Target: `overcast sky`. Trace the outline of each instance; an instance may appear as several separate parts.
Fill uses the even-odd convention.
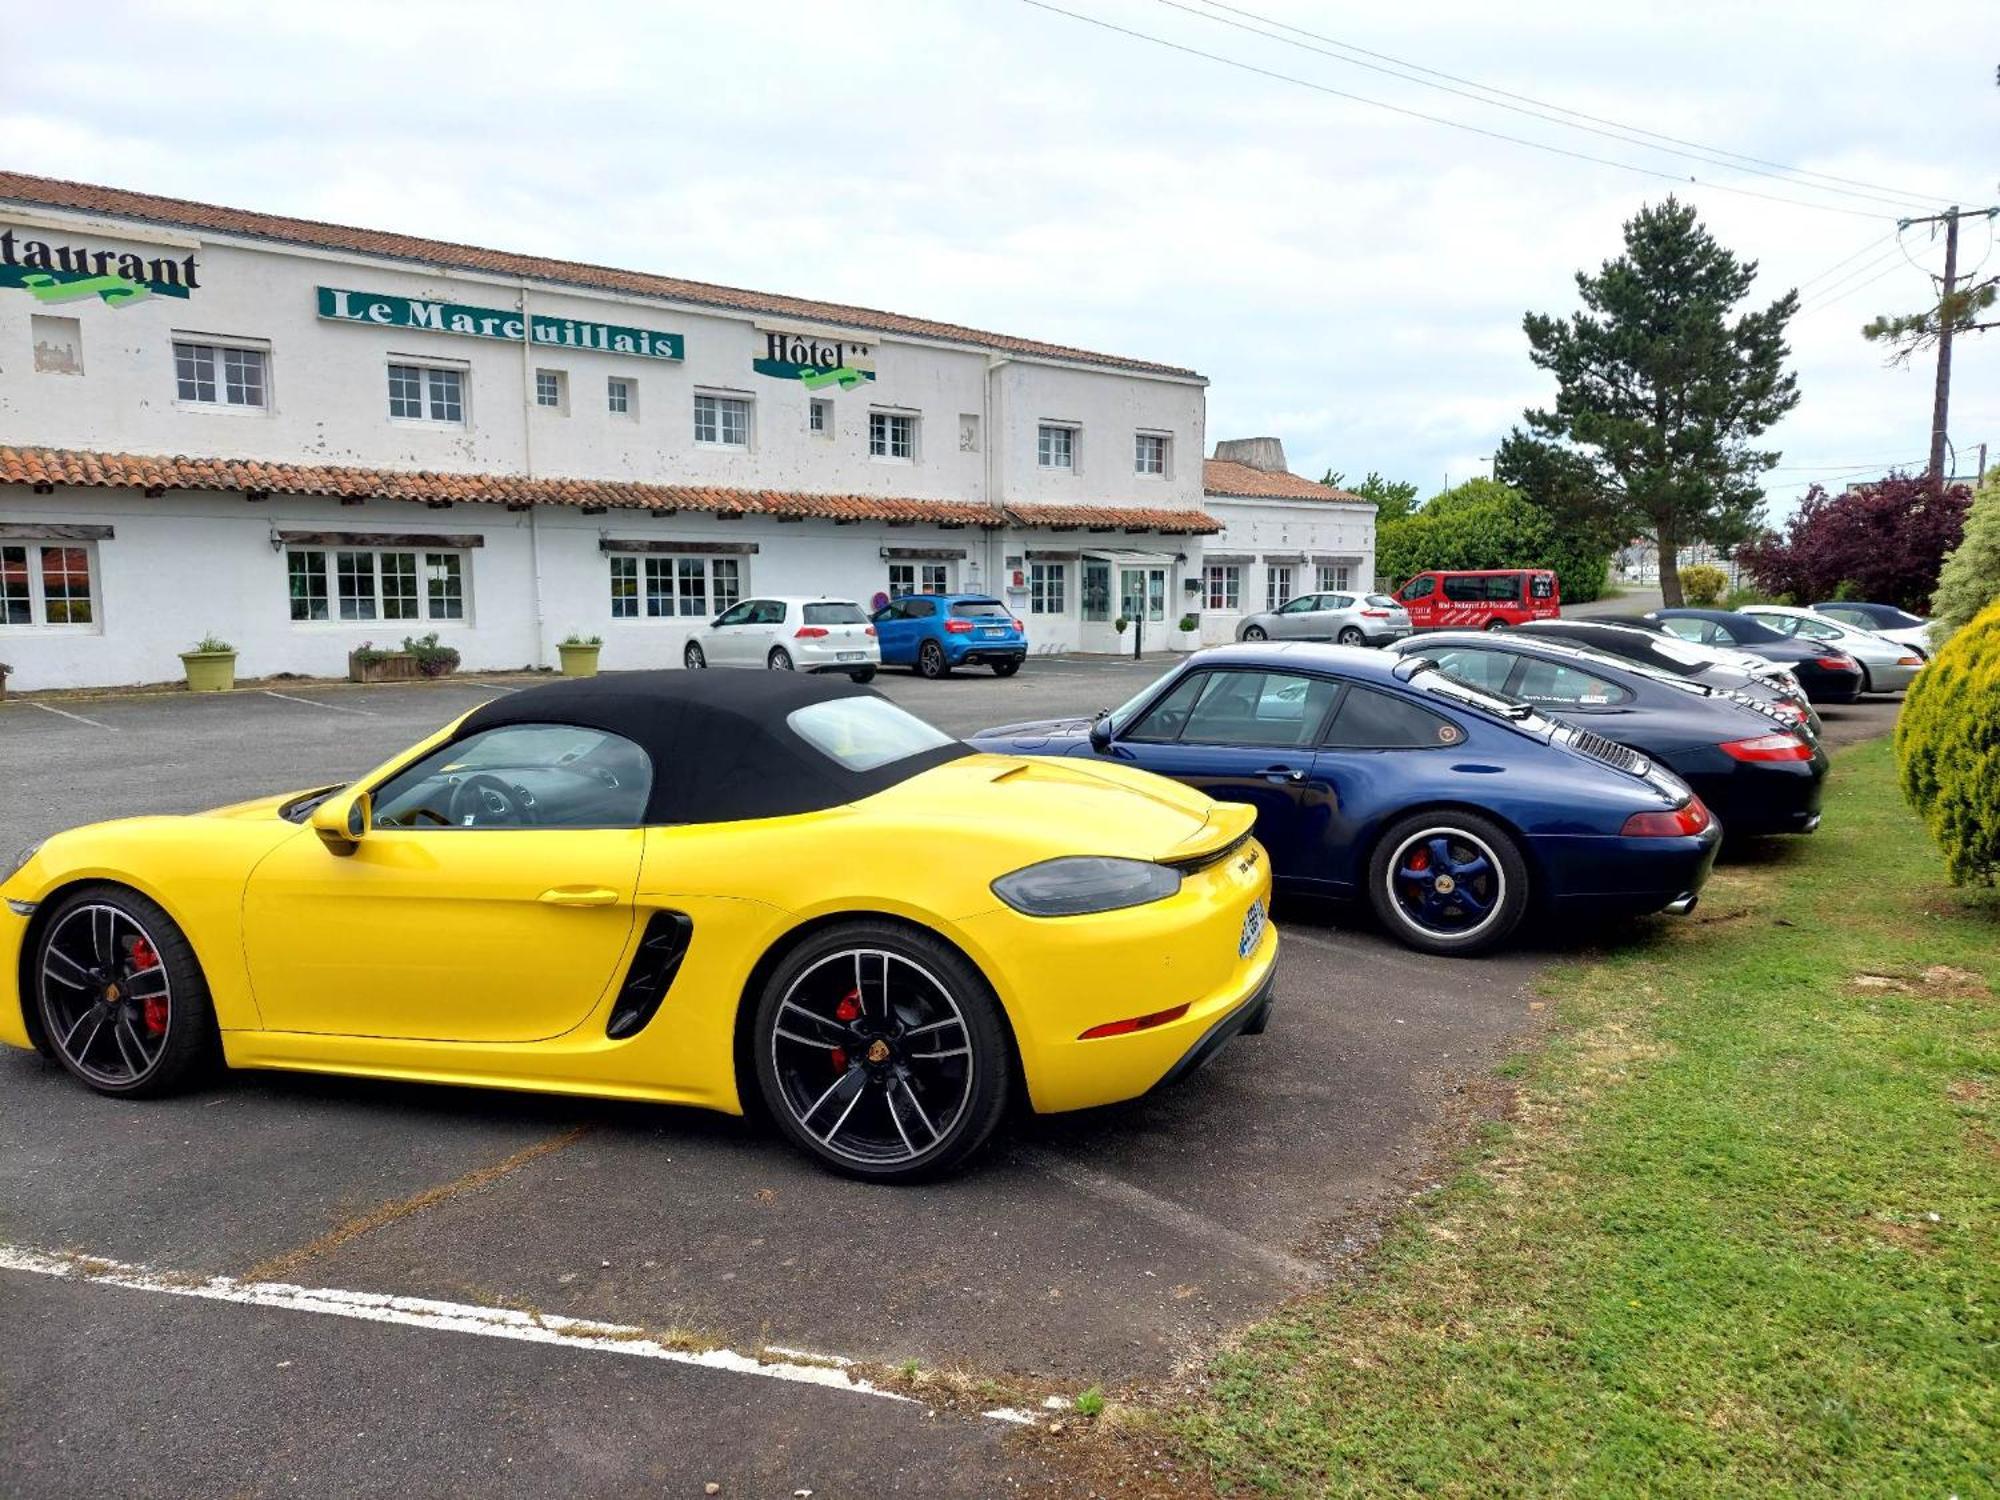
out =
[[[1893,237],[1898,214],[1994,203],[2000,164],[2000,25],[1985,3],[1490,4],[1350,5],[1234,0],[1242,10],[1534,100],[1774,163],[1887,187],[1903,208],[1685,159],[1498,109],[1219,24],[1205,0],[1051,0],[1063,8],[1350,94],[1684,177],[1696,187],[1486,138],[1116,34],[1016,0],[768,0],[539,4],[100,4],[86,26],[10,28],[0,60],[0,137],[14,169],[873,306],[1190,366],[1208,376],[1210,438],[1275,433],[1301,473],[1382,471],[1432,488],[1474,474],[1523,409],[1550,393],[1528,361],[1521,314],[1574,307],[1573,273],[1617,252],[1621,223],[1643,204],[1680,190],[1728,247],[1761,264],[1760,301],[1802,285],[1807,306],[1791,332],[1803,402],[1771,438],[1784,454],[1769,491],[1780,512],[1807,483],[1925,459],[1932,367],[1890,370],[1856,330],[1873,312],[1916,308],[1943,253],[1924,229]],[[1951,431],[1967,473],[1983,438],[2000,447],[2000,332],[1960,343]],[[1994,246],[1988,220],[1964,230],[1960,266],[1978,265]],[[1819,210],[1724,191],[1723,185],[1818,204]]]

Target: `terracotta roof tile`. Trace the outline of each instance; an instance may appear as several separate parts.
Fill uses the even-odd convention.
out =
[[[1373,504],[1367,498],[1346,490],[1320,484],[1288,472],[1270,472],[1237,462],[1210,458],[1204,461],[1204,492],[1209,495],[1230,497],[1295,499]]]
[[[671,277],[225,207],[127,190],[0,170],[0,200],[386,257],[434,266],[480,271],[747,312],[770,314],[1132,371],[1199,379],[1192,370],[873,309],[729,287]]]
[[[1218,531],[1221,524],[1201,510],[1099,506],[1014,505],[1000,509],[972,501],[833,494],[570,478],[397,471],[236,459],[138,455],[55,449],[0,446],[0,483],[165,490],[210,490],[398,500],[424,503],[531,504],[860,521],[891,521],[1033,528],[1119,528],[1199,534]]]

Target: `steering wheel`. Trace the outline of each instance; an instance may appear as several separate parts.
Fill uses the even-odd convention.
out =
[[[533,798],[523,790],[490,773],[473,773],[454,785],[448,805],[451,821],[455,826],[526,826],[536,822]]]

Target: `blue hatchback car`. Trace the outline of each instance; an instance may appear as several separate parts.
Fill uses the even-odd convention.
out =
[[[961,665],[988,665],[1001,678],[1018,672],[1027,654],[1027,638],[1021,623],[1001,600],[974,594],[917,594],[895,597],[872,615],[884,665],[909,665],[925,678],[942,678]]]
[[[1440,672],[1419,654],[1401,658],[1359,648],[1286,643],[1230,646],[1194,654],[1117,710],[1096,718],[1007,725],[973,737],[978,748],[999,753],[1096,757],[1133,765],[1193,785],[1217,799],[1250,803],[1280,883],[1302,892],[1368,900],[1388,930],[1410,946],[1434,953],[1473,954],[1503,942],[1533,906],[1563,916],[1690,910],[1712,868],[1722,828],[1684,782],[1646,757],[1581,727],[1552,722],[1530,705],[1477,690]]]

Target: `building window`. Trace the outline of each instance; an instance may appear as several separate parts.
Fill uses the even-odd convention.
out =
[[[548,409],[563,410],[566,406],[566,374],[562,371],[538,369],[535,373],[535,399],[537,406]]]
[[[464,423],[464,370],[448,367],[392,363],[388,367],[389,407],[391,418],[460,425]]]
[[[72,543],[28,543],[0,544],[0,626],[88,627],[96,623],[91,548]]]
[[[263,410],[267,404],[267,354],[261,349],[218,345],[176,340],[173,345],[175,361],[177,398],[181,403]]]
[[[1213,611],[1238,611],[1241,605],[1241,569],[1239,565],[1211,564],[1204,567],[1204,579],[1207,609]]]
[[[1135,435],[1135,473],[1142,475],[1165,476],[1167,469],[1169,439],[1166,435],[1142,432]]]
[[[634,383],[628,378],[610,377],[607,381],[607,409],[611,414],[629,416],[636,415],[636,407]]]
[[[892,562],[888,565],[889,593],[892,597],[918,593],[940,595],[949,592],[949,562]]]
[[[294,622],[461,621],[466,617],[464,554],[457,552],[361,549],[294,549],[287,552],[290,617]]]
[[[1293,597],[1294,571],[1291,566],[1271,564],[1266,567],[1266,609],[1275,609],[1288,602]]]
[[[1038,429],[1037,449],[1038,467],[1075,470],[1075,444],[1077,429],[1071,426],[1052,424],[1041,424]]]
[[[735,605],[741,597],[741,562],[735,558],[615,554],[609,557],[611,617],[616,619],[709,617]]]
[[[697,394],[694,399],[694,437],[698,444],[738,448],[747,448],[749,443],[750,402],[746,399]]]
[[[1030,562],[1030,614],[1058,615],[1067,613],[1066,592],[1066,565],[1058,562]]]
[[[1351,565],[1346,563],[1318,563],[1315,570],[1317,592],[1345,592],[1351,589]]]
[[[817,435],[829,435],[833,428],[833,403],[830,399],[817,398],[809,400],[808,419],[808,432]]]
[[[917,421],[914,416],[882,412],[870,412],[869,417],[869,450],[871,456],[898,460],[911,461],[915,455]]]

